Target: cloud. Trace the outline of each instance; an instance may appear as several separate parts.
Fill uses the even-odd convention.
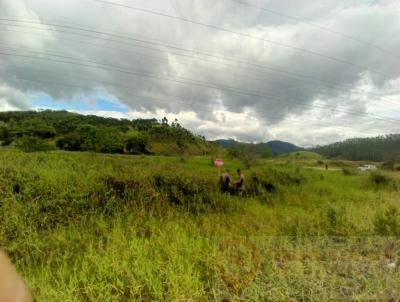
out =
[[[374,122],[381,133],[399,131],[395,123],[382,123],[369,116],[358,115],[379,113],[384,116],[397,117],[391,110],[382,111],[382,107],[393,108],[399,94],[395,87],[400,79],[398,64],[400,49],[400,12],[391,2],[381,1],[374,5],[344,1],[254,1],[255,4],[296,16],[298,20],[285,18],[229,0],[217,1],[207,0],[133,1],[124,0],[118,2],[195,20],[310,51],[305,52],[196,25],[136,12],[125,8],[108,6],[94,1],[62,0],[53,3],[43,0],[0,1],[0,74],[0,86],[9,91],[1,98],[3,105],[0,109],[14,108],[25,109],[30,105],[26,100],[28,95],[44,93],[60,103],[71,102],[77,99],[90,99],[101,91],[128,108],[133,114],[178,116],[183,118],[182,124],[211,138],[232,137],[247,141],[263,141],[282,136],[305,145],[327,142],[352,136],[356,133],[376,134],[375,130],[363,131]],[[361,43],[338,34],[321,30],[304,22],[315,24],[373,44]],[[341,122],[344,118],[355,121],[350,129],[343,128]],[[304,129],[291,122],[293,116]],[[313,119],[325,126],[314,126]],[[309,52],[326,54],[326,58]],[[108,36],[99,32],[113,33]]]
[[[27,98],[25,94],[18,90],[3,84],[4,85],[0,85],[0,110],[25,110],[29,108],[29,103],[27,102]]]

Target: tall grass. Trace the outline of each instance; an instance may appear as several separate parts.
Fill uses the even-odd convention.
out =
[[[386,264],[394,259],[382,255],[392,255],[393,241],[390,236],[397,236],[399,231],[398,185],[375,187],[373,177],[368,174],[346,176],[340,171],[321,171],[305,169],[293,162],[287,163],[263,162],[249,170],[244,169],[247,191],[242,197],[219,193],[217,171],[210,164],[209,158],[191,157],[184,160],[170,157],[119,156],[84,153],[22,153],[5,149],[0,151],[0,241],[2,246],[12,257],[31,289],[36,301],[173,301],[270,300],[327,300],[344,298],[361,299],[391,299],[399,293],[391,282],[397,277],[395,271],[387,271]],[[246,286],[242,288],[230,284],[226,279],[243,281],[246,275]],[[244,167],[237,161],[227,161],[228,168]],[[384,174],[394,184],[399,183],[396,174]],[[345,265],[336,263],[342,256],[350,262]],[[254,262],[253,247],[258,252],[259,261]],[[220,257],[226,267],[222,275],[219,261]],[[240,265],[244,258],[251,261],[248,265]],[[227,244],[233,254],[223,252]],[[266,184],[273,185],[274,190],[268,190]],[[255,262],[257,269],[251,273]],[[368,269],[366,263],[374,263]]]

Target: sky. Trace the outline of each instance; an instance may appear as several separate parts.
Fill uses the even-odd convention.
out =
[[[288,141],[305,147],[325,144],[353,137],[374,136],[400,132],[400,1],[300,0],[100,0],[0,0],[0,111],[17,110],[63,109],[81,113],[132,119],[137,118],[177,119],[186,128],[209,139],[232,138],[247,142],[263,142],[276,139]]]

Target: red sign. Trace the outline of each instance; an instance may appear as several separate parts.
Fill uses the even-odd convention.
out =
[[[222,159],[214,159],[214,165],[217,167],[222,167],[224,164],[224,160]]]

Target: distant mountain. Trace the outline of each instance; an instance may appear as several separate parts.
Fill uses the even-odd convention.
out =
[[[267,145],[273,154],[276,155],[293,152],[297,151],[302,150],[302,148],[290,143],[282,141],[276,140],[272,141],[267,142],[269,143],[261,143],[256,145]],[[215,141],[216,143],[225,148],[228,148],[238,144],[240,144],[241,143],[233,139],[220,139]]]
[[[293,152],[298,151],[303,149],[291,143],[277,140],[273,140],[266,143],[274,155],[276,155]]]
[[[233,139],[218,139],[220,140],[216,140],[215,142],[222,147],[226,148],[233,147],[231,146],[241,143]]]

